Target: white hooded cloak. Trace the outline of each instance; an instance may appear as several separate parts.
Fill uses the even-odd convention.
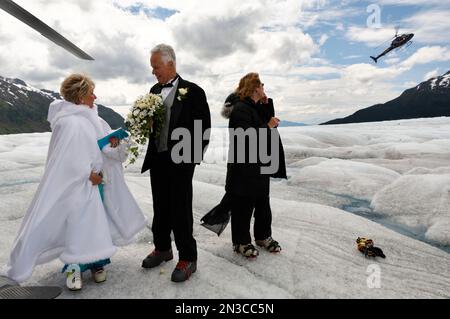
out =
[[[103,203],[105,207],[112,237],[114,244],[119,245],[126,245],[135,241],[135,236],[147,225],[147,219],[142,212],[134,198],[130,192],[125,182],[122,163],[126,161],[128,156],[128,143],[125,141],[121,141],[120,145],[114,149],[108,144],[102,149],[103,157],[104,189],[104,198]],[[103,136],[108,135],[112,131],[109,124],[99,117],[103,130]]]
[[[31,276],[35,265],[45,263],[57,258],[66,264],[86,264],[111,257],[117,250],[113,243],[113,238],[129,240],[143,227],[142,217],[137,221],[129,221],[123,216],[117,217],[130,202],[122,203],[110,209],[111,218],[107,213],[100,197],[98,186],[93,186],[89,179],[92,171],[99,172],[104,166],[104,157],[97,144],[97,139],[104,136],[104,129],[96,111],[84,105],[76,105],[65,101],[57,100],[50,104],[48,118],[52,131],[44,174],[34,197],[24,217],[12,250],[6,270],[8,277],[19,282],[25,281]],[[120,185],[122,195],[126,187],[120,178],[116,178],[114,170],[118,170],[118,166],[112,164],[107,160],[110,179],[116,181],[107,188],[108,208],[117,205],[112,198],[115,191],[114,185]],[[131,207],[135,215],[136,209],[134,199]]]

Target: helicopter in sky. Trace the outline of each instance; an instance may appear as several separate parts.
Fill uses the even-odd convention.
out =
[[[389,48],[388,48],[379,55],[376,57],[370,56],[371,59],[376,63],[377,63],[378,59],[395,49],[399,48],[405,45],[408,45],[405,47],[409,47],[412,43],[411,39],[414,37],[414,33],[407,33],[400,35],[398,35],[398,27],[396,30],[396,34]]]
[[[9,0],[0,0],[0,8],[26,24],[43,35],[43,36],[65,49],[79,58],[86,60],[94,60],[93,58],[64,37],[59,33],[53,29],[36,17],[17,4],[13,1]]]

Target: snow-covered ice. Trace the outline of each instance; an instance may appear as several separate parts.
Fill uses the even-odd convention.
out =
[[[285,147],[289,180],[273,180],[271,187],[271,202],[273,214],[273,235],[281,244],[284,250],[277,256],[262,251],[256,261],[249,261],[232,252],[230,226],[219,237],[199,225],[199,219],[223,197],[226,168],[226,130],[215,128],[205,163],[197,168],[194,179],[194,229],[199,251],[198,270],[187,283],[173,284],[169,278],[177,259],[152,270],[145,270],[140,267],[142,259],[150,252],[152,236],[149,228],[143,231],[135,244],[119,249],[108,269],[108,281],[100,285],[93,283],[89,274],[85,274],[83,292],[75,294],[65,290],[61,298],[305,298],[450,298],[450,254],[430,244],[450,247],[450,117],[334,126],[319,126],[284,128],[280,129]],[[0,264],[6,263],[10,249],[24,214],[36,189],[43,171],[50,134],[0,135]],[[152,219],[152,200],[148,174],[139,174],[141,161],[125,170],[127,182],[143,211]],[[64,286],[65,278],[59,271],[62,265],[59,260],[37,267],[31,279],[24,284],[47,284]],[[355,204],[366,203],[360,209],[364,216],[381,216],[390,224],[395,224],[410,230],[426,242],[401,234],[378,223],[341,209]],[[386,253],[387,259],[366,259],[356,248],[355,240],[358,236],[369,237]],[[373,280],[378,273],[380,288],[373,287]]]

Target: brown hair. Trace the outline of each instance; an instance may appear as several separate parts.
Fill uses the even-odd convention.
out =
[[[94,82],[88,77],[84,75],[80,74],[72,74],[65,79],[62,83],[60,89],[60,93],[63,98],[67,101],[71,102],[75,104],[79,104],[81,102],[82,98],[88,95],[91,89],[95,88]]]
[[[258,73],[249,73],[246,75],[240,80],[239,85],[235,92],[239,97],[242,100],[248,97],[251,97],[256,88],[258,88],[261,84]]]

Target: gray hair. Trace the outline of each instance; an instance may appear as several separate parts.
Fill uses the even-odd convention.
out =
[[[165,64],[166,64],[170,61],[173,61],[175,65],[176,63],[176,57],[174,49],[169,45],[165,44],[160,44],[156,46],[151,50],[151,54],[160,53]]]

